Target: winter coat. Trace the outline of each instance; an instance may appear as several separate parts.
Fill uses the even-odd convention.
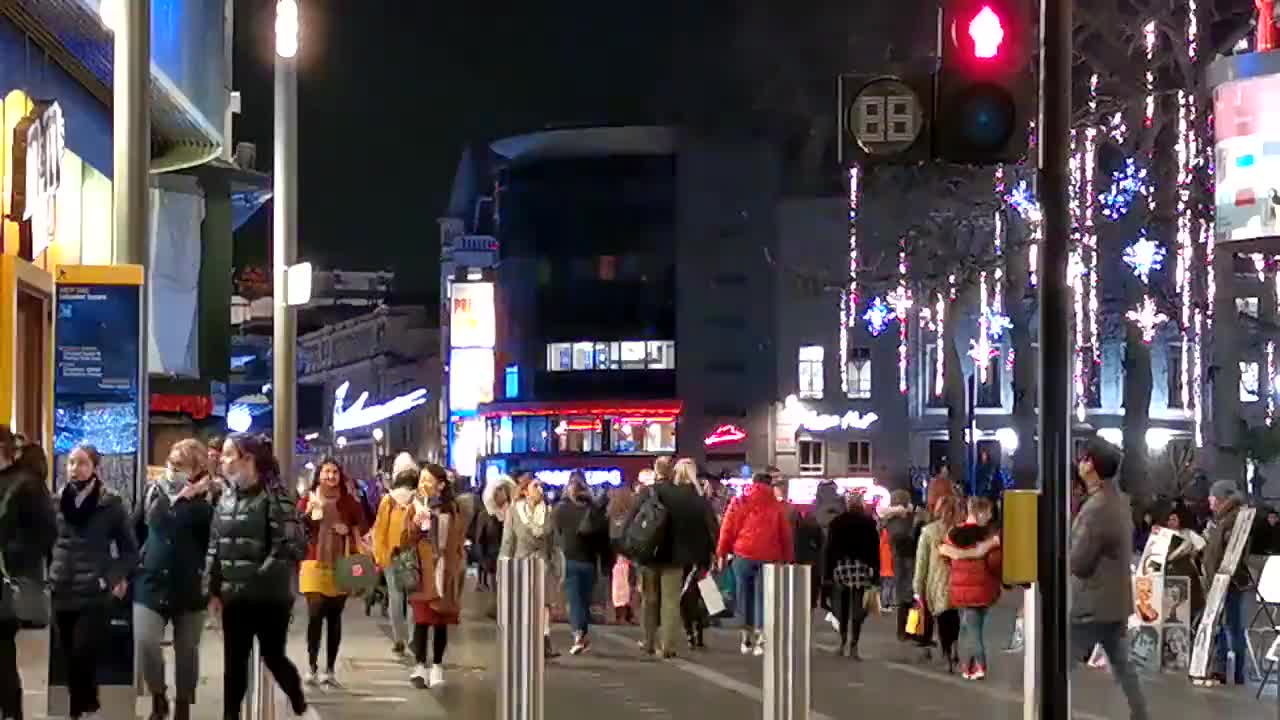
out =
[[[715,547],[717,533],[715,516],[709,503],[690,485],[676,485],[670,482],[657,482],[653,485],[640,489],[628,515],[627,525],[643,505],[648,493],[655,493],[667,511],[667,523],[661,544],[650,567],[709,567]]]
[[[914,571],[916,531],[916,518],[912,508],[901,506],[892,506],[881,513],[881,524],[887,532],[893,557],[896,597],[905,598],[911,596]]]
[[[389,493],[381,500],[372,530],[372,549],[377,567],[384,569],[390,567],[391,558],[394,552],[404,546],[407,527],[411,521],[413,513],[413,505],[412,498],[406,505],[400,505],[390,493]]]
[[[777,499],[771,486],[754,482],[745,492],[731,503],[721,526],[716,554],[721,558],[731,554],[744,559],[769,563],[790,562],[794,556],[792,531],[787,504]]]
[[[52,602],[54,610],[76,610],[107,604],[112,598],[111,591],[120,581],[127,580],[137,565],[139,554],[129,515],[122,497],[95,480],[96,488],[76,511],[69,510],[76,492],[74,486],[69,484],[60,498],[56,523],[57,531],[52,553],[49,578],[52,589]]]
[[[253,488],[242,489],[233,485],[228,487],[215,510],[206,563],[210,595],[225,602],[248,601],[292,605],[294,572],[304,549],[300,541],[303,532],[291,492],[261,482]]]
[[[949,593],[950,608],[986,608],[995,604],[1001,593],[1001,571],[1002,551],[998,545],[983,551],[983,544],[994,536],[990,527],[967,523],[951,529],[944,542],[945,547],[939,549],[939,554],[949,558],[951,563]]]
[[[416,624],[457,624],[460,616],[466,568],[465,542],[466,531],[474,511],[474,503],[469,497],[465,503],[459,500],[447,514],[433,509],[429,531],[423,531],[421,525],[411,521],[406,528],[407,545],[417,548],[420,571],[419,588],[408,596]]]
[[[1214,576],[1220,573],[1231,573],[1230,587],[1235,590],[1242,591],[1250,589],[1254,584],[1247,565],[1243,560],[1244,552],[1234,568],[1224,567],[1224,562],[1227,546],[1230,542],[1240,511],[1246,506],[1238,496],[1232,496],[1221,502],[1214,513],[1214,522],[1206,538],[1202,566],[1204,574],[1203,579],[1204,587],[1211,587]]]
[[[882,528],[879,530],[879,542],[880,574],[882,578],[893,578],[895,574],[893,560],[893,553],[889,538],[888,531]]]
[[[823,480],[816,488],[813,514],[819,526],[824,530],[828,529],[834,519],[846,511],[847,504],[837,484],[830,480]]]
[[[1072,599],[1071,604],[1071,621],[1077,623],[1097,623],[1126,622],[1134,610],[1131,577],[1133,520],[1128,498],[1112,486],[1097,490],[1086,499],[1073,520],[1068,558]]]
[[[792,531],[794,551],[794,562],[817,567],[823,558],[823,553],[825,537],[823,528],[816,517],[812,514],[806,514],[793,507],[789,508],[792,518]],[[817,574],[821,574],[821,569],[813,571]]]
[[[199,496],[172,500],[154,484],[137,516],[135,526],[142,549],[142,563],[134,582],[134,602],[168,617],[204,610],[209,602],[202,580],[213,514],[213,507],[206,493]]]
[[[834,574],[836,568],[843,564],[857,562],[867,566],[872,573],[868,579],[868,584],[874,584],[880,581],[880,566],[879,537],[875,520],[865,513],[854,510],[847,510],[832,520],[829,528],[824,563],[824,583],[833,585],[836,581]]]
[[[556,505],[552,517],[559,542],[566,560],[590,564],[595,568],[607,550],[608,542],[608,525],[603,508],[598,506],[590,499],[581,502],[566,498]],[[585,534],[581,532],[583,523],[589,514],[593,515],[594,530]]]
[[[521,559],[531,557],[541,557],[545,563],[548,588],[555,588],[563,577],[562,556],[556,544],[556,534],[552,516],[553,510],[550,506],[546,506],[545,524],[541,534],[536,533],[532,521],[536,510],[527,499],[522,498],[514,502],[509,508],[508,516],[505,522],[499,557]]]
[[[926,526],[922,531],[917,548],[913,577],[913,593],[922,599],[930,613],[935,615],[952,609],[950,596],[951,574],[951,563],[940,554],[940,548],[946,538],[944,524],[940,521],[935,521]]]
[[[0,472],[0,550],[3,554],[4,566],[9,576],[39,581],[45,579],[46,559],[52,550],[58,531],[57,517],[46,485],[43,455],[38,449],[27,448],[16,462]]]

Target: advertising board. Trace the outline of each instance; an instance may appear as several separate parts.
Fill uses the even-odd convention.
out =
[[[1215,230],[1217,243],[1240,242],[1280,236],[1280,75],[1265,75],[1225,82],[1214,90],[1216,187],[1215,192]]]
[[[493,282],[466,282],[452,284],[450,310],[451,314],[450,329],[451,348],[494,348],[496,343],[495,298]]]

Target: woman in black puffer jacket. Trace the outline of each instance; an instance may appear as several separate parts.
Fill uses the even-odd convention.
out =
[[[248,664],[255,637],[263,660],[299,717],[308,712],[299,673],[286,654],[286,641],[294,599],[293,580],[306,543],[292,493],[278,478],[278,469],[267,442],[255,436],[233,435],[224,442],[221,465],[228,484],[215,511],[210,536],[207,567],[211,611],[222,614],[225,659],[224,720],[238,720],[248,683]]]
[[[126,597],[129,576],[138,562],[138,549],[124,500],[104,485],[97,475],[102,457],[93,446],[82,445],[72,450],[67,459],[68,482],[58,501],[57,530],[50,569],[57,647],[63,654],[66,666],[70,716],[77,719],[100,711],[97,676],[99,651],[108,645],[111,604]]]

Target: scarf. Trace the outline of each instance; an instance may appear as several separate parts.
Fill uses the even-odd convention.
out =
[[[76,527],[83,527],[96,512],[103,490],[100,482],[96,475],[83,486],[79,486],[74,482],[70,482],[65,486],[60,498],[60,509],[67,522]],[[87,489],[87,495],[81,498],[81,491]]]
[[[529,528],[531,535],[535,538],[542,538],[547,532],[547,506],[546,502],[539,503],[536,507],[531,508],[529,500],[522,500],[516,504],[516,510],[523,524]]]
[[[316,553],[316,560],[321,563],[332,564],[345,554],[345,544],[346,538],[337,534],[334,530],[334,526],[342,521],[338,506],[338,501],[342,495],[340,491],[328,496],[324,490],[318,490],[312,493],[312,499],[319,504],[321,514],[317,536]]]
[[[402,508],[408,505],[414,499],[414,490],[407,488],[397,488],[390,492],[391,497],[398,507]]]

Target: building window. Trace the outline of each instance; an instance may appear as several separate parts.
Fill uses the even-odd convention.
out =
[[[1002,396],[1001,373],[1002,364],[1001,357],[997,356],[987,361],[987,381],[983,383],[980,376],[977,380],[977,389],[976,406],[983,408],[1002,408]]]
[[[848,442],[848,470],[852,473],[864,473],[871,472],[872,468],[872,445],[870,441],[862,440]]]
[[[573,362],[572,369],[576,371],[591,370],[595,368],[595,347],[593,342],[578,342],[573,344]]]
[[[1167,351],[1166,356],[1167,380],[1167,407],[1171,409],[1183,409],[1182,390],[1183,386],[1182,379],[1182,358],[1178,347],[1170,346]]]
[[[675,369],[675,360],[674,341],[647,341],[647,348],[646,365],[648,369]]]
[[[644,452],[675,452],[676,424],[675,420],[618,417],[610,421],[611,451],[619,453]]]
[[[589,341],[549,343],[547,347],[547,370],[552,372],[618,370],[675,370],[675,342],[670,340],[652,341]]]
[[[824,390],[823,367],[824,348],[819,345],[800,346],[798,353],[799,369],[799,396],[803,399],[822,399]]]
[[[1239,297],[1235,299],[1236,308],[1239,314],[1245,315],[1256,319],[1259,315],[1259,297]]]
[[[798,451],[799,471],[800,475],[822,475],[825,469],[824,460],[824,446],[822,441],[816,440],[799,440],[797,447]]]
[[[505,385],[505,397],[510,399],[519,397],[519,369],[518,365],[508,365],[505,369],[504,375]]]
[[[871,367],[871,352],[869,348],[852,348],[849,353],[848,368],[848,397],[852,399],[871,399],[872,372]]]
[[[572,370],[572,343],[552,343],[547,345],[547,371],[568,371]]]
[[[1239,389],[1241,402],[1255,402],[1259,400],[1260,382],[1260,376],[1259,363],[1241,361],[1239,365],[1240,369],[1240,385]]]

